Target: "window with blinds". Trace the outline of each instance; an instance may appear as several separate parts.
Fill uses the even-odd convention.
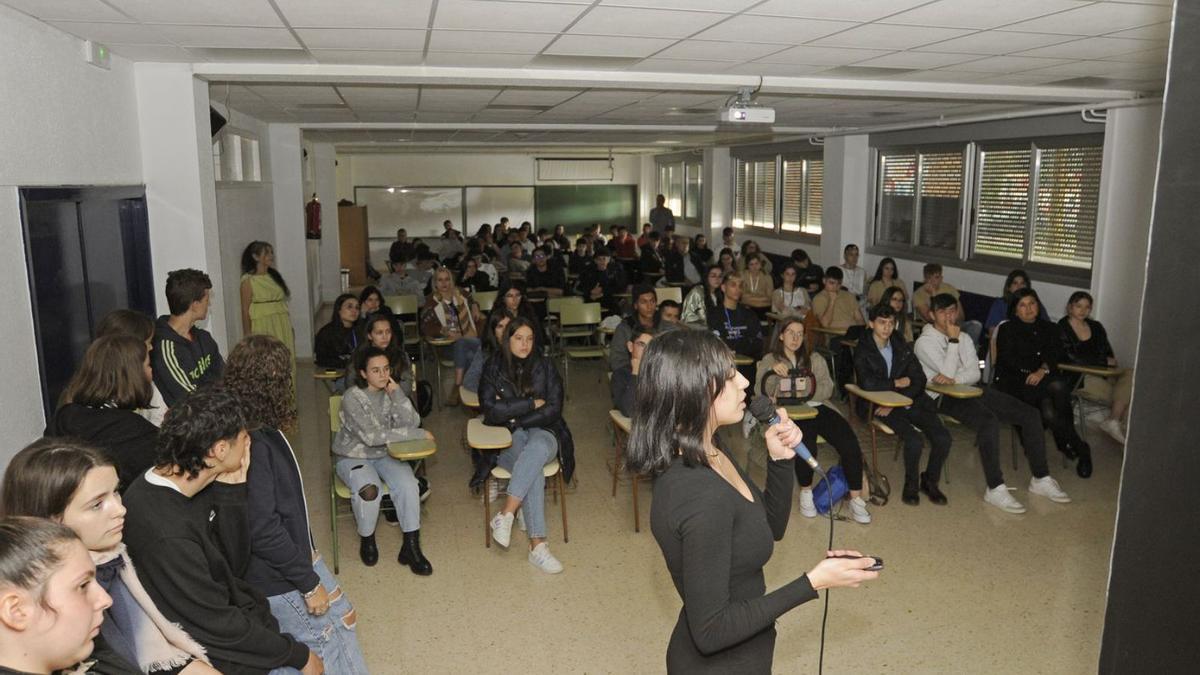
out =
[[[757,228],[775,229],[776,181],[776,163],[773,159],[748,161],[740,159],[736,161],[735,176],[734,216],[732,226],[736,228],[752,227]]]
[[[975,213],[973,250],[975,254],[1017,259],[1023,259],[1029,211],[1031,149],[983,150],[979,151],[979,183]]]
[[[1060,147],[1039,149],[1036,209],[1030,260],[1035,262],[1090,269],[1093,255],[1102,157],[1102,148],[1098,146]]]
[[[805,158],[784,158],[782,168],[782,187],[781,230],[787,232],[820,235],[823,187],[823,161],[819,159]]]
[[[680,215],[682,211],[683,191],[683,164],[679,162],[659,164],[658,193],[663,195],[666,199],[666,206],[671,209],[674,214]]]
[[[956,252],[958,247],[958,238],[961,220],[961,202],[963,182],[963,151],[921,154],[919,158],[919,210],[917,223],[920,246]]]
[[[671,209],[677,220],[690,221],[693,225],[698,224],[702,209],[702,173],[703,165],[702,161],[665,159],[657,161],[657,193],[666,197],[666,206]]]
[[[701,174],[703,165],[699,162],[685,162],[684,167],[685,175],[683,213],[684,219],[699,219],[701,215],[702,175]]]
[[[917,156],[913,151],[905,153],[880,153],[879,177],[880,177],[877,208],[876,243],[910,245],[912,241],[914,218],[914,200],[916,192]]]

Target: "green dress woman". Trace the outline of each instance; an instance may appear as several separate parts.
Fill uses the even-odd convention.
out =
[[[292,370],[295,375],[295,353],[294,334],[287,303],[290,294],[286,283],[274,266],[274,251],[271,244],[261,241],[254,241],[247,246],[242,257],[242,269],[241,294],[243,334],[263,334],[275,337],[285,344],[292,356]]]

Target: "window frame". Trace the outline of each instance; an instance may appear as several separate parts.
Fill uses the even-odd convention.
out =
[[[1099,211],[1093,227],[1094,240],[1091,265],[1087,268],[1032,261],[1031,257],[1036,224],[1040,166],[1040,150],[1069,147],[1103,147],[1104,134],[1079,134],[1061,136],[1027,137],[981,141],[966,141],[949,144],[927,144],[872,147],[869,180],[872,208],[868,252],[874,255],[898,257],[925,262],[936,262],[957,268],[996,274],[1006,274],[1014,268],[1024,269],[1040,280],[1050,283],[1085,287],[1090,286],[1098,250]],[[881,159],[885,154],[909,151],[918,151],[918,181],[914,187],[914,213],[920,212],[919,152],[943,150],[948,147],[960,147],[964,149],[963,191],[960,197],[959,235],[956,252],[919,245],[920,223],[914,221],[912,245],[906,245],[880,241],[878,230],[882,196]],[[975,253],[977,226],[976,221],[981,195],[982,166],[979,153],[1005,149],[1031,149],[1029,191],[1026,212],[1024,248],[1020,259]],[[1098,191],[1102,183],[1102,175],[1095,178]]]
[[[824,222],[825,191],[824,187],[825,163],[823,149],[813,151],[781,152],[742,155],[731,157],[730,184],[730,224],[737,230],[748,234],[758,234],[774,238],[790,240],[810,245],[820,245],[822,235],[803,231],[807,217],[810,197],[809,183],[810,169],[808,162],[817,161],[822,163],[821,180],[821,197],[822,229]],[[773,227],[739,226],[732,224],[736,216],[739,184],[738,177],[738,162],[750,163],[772,161],[774,165],[774,206]],[[784,162],[798,162],[803,162],[800,201],[800,231],[783,230],[784,193],[786,188],[784,170]]]
[[[967,211],[966,204],[970,196],[970,158],[974,156],[972,150],[972,143],[942,143],[936,144],[902,145],[873,148],[872,159],[873,209],[871,235],[873,246],[890,249],[894,255],[910,258],[937,253],[943,256],[962,253],[964,240],[963,229]],[[927,154],[946,154],[954,150],[961,151],[963,158],[958,211],[958,237],[953,252],[949,249],[928,247],[921,244],[921,209],[923,178],[923,156]],[[909,154],[914,156],[914,170],[912,204],[912,224],[909,238],[910,244],[890,242],[880,242],[879,226],[882,209],[884,182],[880,179],[883,156]]]
[[[703,200],[704,188],[703,177],[704,163],[702,158],[670,155],[655,157],[655,195],[660,194],[666,196],[666,205],[671,208],[677,223],[694,227],[701,227],[704,209]],[[664,171],[669,175],[671,171],[677,171],[680,178],[678,200],[679,206],[678,210],[671,206],[673,197],[668,178],[664,186]],[[698,204],[690,205],[688,195],[688,178],[693,170],[698,178],[696,200]],[[689,210],[698,215],[686,216]]]

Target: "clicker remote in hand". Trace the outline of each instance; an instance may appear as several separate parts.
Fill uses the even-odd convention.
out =
[[[874,556],[837,555],[839,556],[829,556],[834,558],[849,559],[853,559],[870,558],[874,560],[874,564],[864,570],[868,571],[880,571],[883,569],[884,563],[882,558]]]

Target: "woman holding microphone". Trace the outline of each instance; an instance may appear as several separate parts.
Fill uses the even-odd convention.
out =
[[[727,450],[719,445],[717,428],[741,421],[746,407],[744,393],[748,382],[734,369],[733,354],[718,338],[704,331],[673,331],[655,339],[646,350],[636,392],[636,406],[625,466],[631,471],[657,476],[652,503],[651,526],[683,605],[667,649],[667,666],[670,673],[771,673],[776,620],[787,611],[818,596],[817,590],[839,587],[854,587],[879,575],[866,569],[874,560],[827,557],[806,574],[767,594],[762,569],[786,530],[792,498],[794,450],[803,435],[781,410],[781,421],[764,431],[769,455],[766,492],[761,492],[732,460]],[[827,551],[827,556],[860,556],[854,551]]]

